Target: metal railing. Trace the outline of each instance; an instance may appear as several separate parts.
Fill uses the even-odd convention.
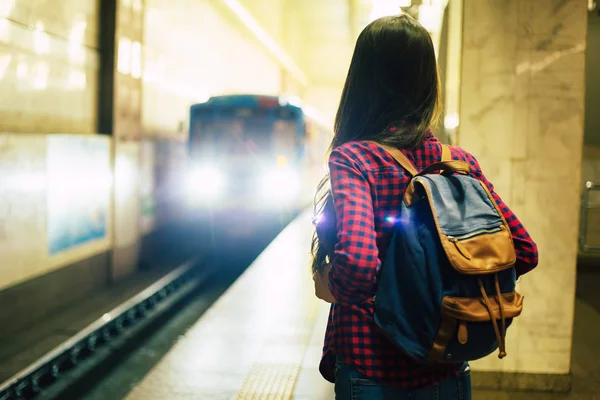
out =
[[[600,183],[589,181],[585,183],[582,195],[581,208],[580,225],[579,248],[580,252],[584,254],[596,253],[600,253]]]

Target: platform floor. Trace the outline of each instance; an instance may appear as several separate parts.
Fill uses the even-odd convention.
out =
[[[311,233],[310,214],[304,213],[288,226],[244,273],[174,346],[171,350],[129,394],[127,400],[170,399],[174,400],[195,399],[266,399],[333,400],[333,386],[324,380],[317,371],[329,305],[315,298],[309,268],[309,245]],[[600,281],[600,271],[592,271],[579,278],[573,356],[573,390],[569,394],[474,391],[474,399],[497,400],[600,399],[600,349],[597,339],[600,328],[600,292],[597,288]]]

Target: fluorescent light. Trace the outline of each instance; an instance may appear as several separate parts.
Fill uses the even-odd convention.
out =
[[[222,0],[236,15],[242,22],[255,36],[275,57],[301,84],[306,85],[308,84],[308,80],[302,70],[298,67],[290,56],[281,49],[281,48],[265,30],[260,25],[252,15],[236,0]]]

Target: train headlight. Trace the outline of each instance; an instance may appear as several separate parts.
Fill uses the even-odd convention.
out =
[[[280,167],[263,174],[259,187],[261,198],[273,201],[279,201],[292,200],[299,194],[301,187],[300,177],[297,171],[288,167],[282,168]]]
[[[220,196],[223,192],[226,185],[226,176],[218,168],[211,166],[201,166],[191,170],[188,176],[187,188],[190,196],[197,200],[212,200]]]

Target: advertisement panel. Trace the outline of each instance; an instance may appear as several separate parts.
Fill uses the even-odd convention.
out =
[[[110,143],[107,137],[87,135],[49,135],[46,142],[47,162],[47,229],[49,254],[53,255],[87,243],[105,238],[108,230],[112,181],[110,157]]]

